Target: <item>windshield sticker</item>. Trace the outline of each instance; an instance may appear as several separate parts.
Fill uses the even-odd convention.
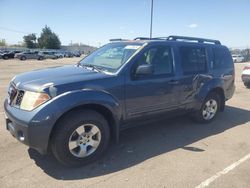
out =
[[[131,49],[136,50],[140,48],[142,46],[136,45],[128,45],[123,49]]]

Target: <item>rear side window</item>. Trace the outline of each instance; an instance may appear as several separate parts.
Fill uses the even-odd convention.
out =
[[[182,68],[184,76],[185,75],[194,74],[198,73],[202,73],[206,72],[207,68],[206,67],[207,63],[206,59],[206,52],[205,48],[201,47],[192,47],[186,46],[188,47],[180,47],[181,63]]]
[[[231,55],[229,51],[225,49],[221,48],[214,48],[213,50],[214,56],[214,60],[212,66],[213,69],[232,68],[233,66],[233,64]]]

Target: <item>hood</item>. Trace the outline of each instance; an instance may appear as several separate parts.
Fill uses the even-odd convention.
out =
[[[81,67],[74,65],[66,65],[68,66],[53,67],[45,69],[35,70],[30,72],[24,73],[18,75],[12,79],[12,83],[18,87],[20,89],[28,90],[33,91],[42,91],[47,88],[51,86],[58,86],[58,85],[74,83],[82,81],[98,79],[108,77],[109,75],[99,72],[94,71]]]

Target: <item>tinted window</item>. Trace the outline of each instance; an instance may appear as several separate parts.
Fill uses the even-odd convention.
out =
[[[171,48],[166,46],[159,46],[157,47],[153,47],[145,51],[140,57],[137,62],[139,66],[140,65],[145,64],[149,64],[153,65],[154,69],[154,75],[163,75],[172,74],[173,72],[173,60],[172,55]]]
[[[232,58],[229,51],[225,49],[221,48],[215,48],[213,49],[214,55],[214,60],[212,66],[213,69],[230,68],[234,66],[233,65]]]
[[[204,72],[206,71],[206,52],[205,48],[199,47],[181,47],[180,50],[181,60],[181,64],[183,72],[183,74],[192,74]]]

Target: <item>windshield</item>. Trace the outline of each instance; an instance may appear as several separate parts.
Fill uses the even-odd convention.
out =
[[[114,43],[110,43],[100,48],[79,62],[80,66],[94,66],[101,70],[111,72],[115,72],[133,55],[142,45],[143,44]]]

